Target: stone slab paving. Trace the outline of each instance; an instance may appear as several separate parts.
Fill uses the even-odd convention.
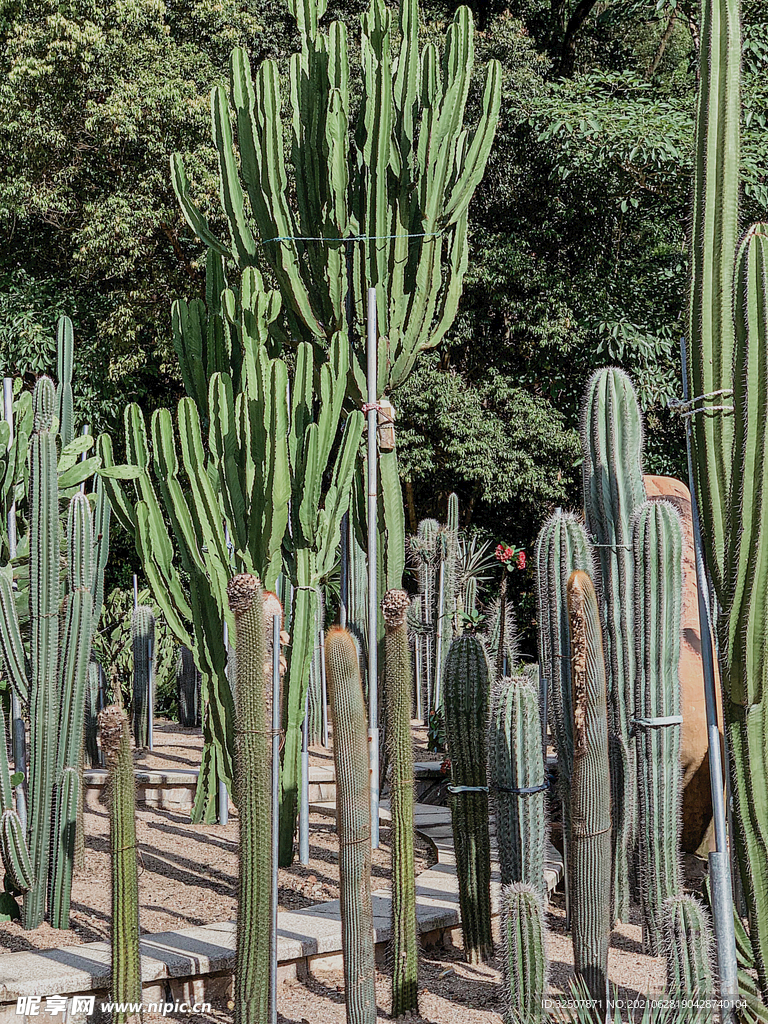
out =
[[[109,943],[99,942],[55,949],[4,954],[0,956],[0,1004],[15,1004],[18,997],[80,994],[106,990],[109,982]],[[145,986],[171,979],[194,978],[233,970],[236,938],[234,921],[220,923],[141,937],[142,979]],[[421,933],[454,927],[460,923],[457,879],[448,808],[417,804],[415,809],[416,827],[437,850],[438,863],[420,874],[416,880],[417,918]],[[341,950],[340,901],[331,901],[313,907],[278,913],[278,961],[284,965],[307,958],[338,954]],[[384,942],[390,937],[390,892],[384,889],[373,892],[375,942]],[[550,847],[547,866],[547,880],[551,890],[562,876],[562,861],[556,851]],[[492,906],[497,913],[499,893],[498,865],[492,865]],[[310,809],[329,814],[328,801],[318,801]],[[389,808],[382,801],[381,820],[390,820]]]

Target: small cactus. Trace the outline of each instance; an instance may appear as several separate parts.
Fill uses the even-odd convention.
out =
[[[239,863],[236,964],[235,970],[234,1013],[236,1024],[263,1024],[267,1019],[269,1000],[271,905],[271,760],[270,745],[271,721],[267,721],[264,668],[266,653],[262,586],[257,576],[242,573],[229,580],[227,591],[230,608],[235,616],[237,693],[235,716],[235,787],[239,817]]]
[[[540,893],[533,887],[524,883],[514,883],[502,887],[500,914],[501,919],[502,965],[505,1004],[503,1019],[505,1024],[541,1024],[545,1020],[544,1007],[548,967],[544,905]]]
[[[577,570],[568,581],[567,596],[572,657],[574,754],[571,809],[571,857],[573,904],[572,929],[576,973],[585,983],[600,1012],[604,1013],[607,1003],[607,968],[611,921],[611,827],[606,680],[597,597],[590,576]]]
[[[193,728],[200,725],[200,676],[191,650],[184,646],[180,646],[176,670],[176,677],[179,712],[179,724],[186,728]]]
[[[393,981],[392,1016],[396,1018],[417,1008],[418,949],[416,910],[414,850],[414,759],[411,730],[413,679],[406,617],[411,601],[403,590],[390,590],[385,594],[382,604],[385,632],[386,653],[385,702],[387,717],[387,733],[391,766],[390,799],[392,822],[392,941]]]
[[[489,670],[484,645],[475,635],[463,635],[454,639],[448,651],[445,672],[445,721],[451,768],[450,802],[459,886],[460,907],[465,954],[470,963],[487,962],[493,951],[491,930],[489,809],[486,779],[489,688]]]
[[[662,914],[665,952],[667,960],[667,980],[670,994],[689,999],[694,997],[704,1000],[713,997],[715,990],[713,971],[713,938],[708,914],[703,904],[694,897],[687,895],[678,895],[665,900]]]
[[[333,736],[339,845],[340,895],[346,1009],[349,1024],[376,1024],[375,972],[371,886],[371,834],[370,773],[367,732],[367,721],[356,644],[350,633],[340,628],[332,628],[326,636],[326,667]]]
[[[496,835],[502,884],[527,883],[544,899],[548,893],[544,877],[544,860],[546,840],[545,778],[537,688],[523,678],[505,678],[498,683],[494,696],[489,733],[489,776],[496,815]]]
[[[133,676],[133,724],[134,738],[137,749],[146,748],[149,743],[149,703],[152,698],[151,687],[151,679],[154,667],[155,639],[155,621],[151,607],[140,605],[132,612]]]
[[[139,912],[135,809],[136,798],[133,762],[128,721],[120,706],[111,705],[99,713],[102,746],[109,775],[111,876],[112,882],[112,971],[111,994],[115,1003],[140,1003],[142,996],[139,936]],[[112,1024],[121,1024],[128,1018],[128,1013],[115,1011]]]

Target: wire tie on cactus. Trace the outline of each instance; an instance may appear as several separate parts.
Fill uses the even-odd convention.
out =
[[[382,241],[397,239],[415,239],[419,238],[430,239],[439,237],[443,232],[430,232],[428,233],[398,234],[371,236],[361,235],[349,236],[345,238],[329,238],[314,236],[278,236],[260,241],[262,245],[274,242],[314,242],[326,244],[334,244],[351,242]]]
[[[447,787],[449,793],[456,794],[472,792],[482,792],[489,793],[489,786],[465,786],[461,785],[455,786],[450,785]]]
[[[535,794],[546,791],[549,788],[546,782],[539,785],[527,787],[516,787],[496,786],[492,787],[494,792],[501,793],[506,793],[514,795],[526,795]]]
[[[609,549],[615,551],[620,549],[627,550],[632,550],[632,544],[619,544],[599,543],[593,542],[591,546],[598,548],[604,548]]]
[[[635,719],[630,719],[630,725],[635,729],[656,728],[660,728],[683,724],[683,715],[674,715],[672,716],[643,718]]]
[[[681,417],[686,418],[702,413],[707,414],[715,412],[734,412],[734,406],[723,405],[705,406],[698,404],[720,396],[733,396],[733,389],[727,388],[707,393],[693,398],[688,401],[673,399],[668,400],[668,406],[671,410],[679,413]]]

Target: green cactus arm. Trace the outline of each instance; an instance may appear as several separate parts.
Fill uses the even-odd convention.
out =
[[[314,546],[319,516],[318,514],[322,488],[322,468],[318,462],[318,448],[319,440],[317,423],[311,423],[305,428],[302,460],[296,478],[295,497],[299,498],[296,520],[296,533],[300,533],[306,543]]]
[[[197,518],[193,516],[179,480],[179,466],[175,443],[172,417],[169,409],[156,410],[152,417],[153,453],[153,468],[170,522],[172,534],[176,540],[182,564],[187,572],[205,571],[205,566],[201,553],[203,538]]]
[[[688,366],[690,398],[697,399],[734,386],[734,333],[732,275],[738,240],[741,102],[740,98],[741,38],[739,0],[707,0],[701,4],[700,45],[700,82],[697,102],[690,249],[692,267],[688,330],[689,343]],[[694,476],[701,515],[707,566],[720,604],[727,606],[723,586],[734,434],[733,416],[721,413],[694,415],[692,425]],[[719,394],[702,405],[731,406],[729,394]]]
[[[102,611],[104,596],[104,576],[109,553],[111,507],[103,480],[99,475],[96,482],[93,518],[95,549],[95,555],[91,588],[93,611],[93,628],[95,632]]]
[[[333,466],[330,483],[326,492],[324,506],[320,513],[317,537],[317,558],[314,583],[328,574],[335,560],[339,540],[341,521],[349,506],[352,484],[364,422],[363,414],[357,410],[347,415],[339,449]]]
[[[16,812],[12,809],[6,809],[0,818],[0,852],[3,864],[14,886],[22,892],[28,892],[35,883],[34,871],[25,839],[21,822]]]
[[[56,398],[57,416],[59,423],[59,432],[63,445],[68,445],[74,437],[75,428],[74,421],[72,380],[73,366],[73,327],[71,319],[66,316],[61,316],[58,321],[57,330],[57,371],[58,381]]]
[[[235,158],[228,102],[224,88],[218,85],[211,92],[211,105],[213,129],[213,140],[216,147],[219,160],[220,198],[227,217],[233,244],[240,266],[247,265],[255,260],[256,252],[256,245],[244,211],[244,199]]]
[[[8,736],[4,712],[0,708],[0,813],[13,808],[13,790],[8,759]]]
[[[384,513],[384,523],[386,530],[386,573],[388,589],[398,589],[402,584],[402,579],[405,569],[405,518],[402,495],[402,485],[400,480],[396,447],[393,451],[379,452],[379,470]]]
[[[97,440],[97,449],[101,462],[99,477],[103,482],[111,507],[117,518],[119,523],[129,536],[133,537],[136,531],[135,517],[133,505],[128,499],[120,482],[124,472],[134,479],[140,472],[139,467],[116,466],[114,462],[112,441],[109,434],[100,434]]]
[[[191,198],[189,190],[189,183],[184,167],[183,160],[180,154],[176,153],[171,156],[170,161],[171,179],[178,203],[187,222],[197,236],[204,244],[226,258],[234,259],[233,255],[211,230],[207,220]]]
[[[186,598],[177,572],[171,562],[159,561],[154,542],[159,530],[165,524],[158,525],[144,502],[139,502],[136,507],[136,515],[137,529],[135,539],[138,553],[153,594],[161,609],[168,626],[180,642],[190,646],[194,643],[184,622],[192,619],[192,611]]]
[[[271,497],[265,502],[263,531],[264,545],[262,557],[265,584],[273,591],[282,563],[281,546],[288,524],[291,489],[288,446],[288,407],[287,402],[288,382],[287,369],[283,360],[273,360],[270,370],[271,400],[269,414],[269,422],[264,424],[271,444],[265,450],[265,494]]]
[[[327,362],[320,369],[320,406],[317,419],[319,432],[318,463],[323,466],[327,465],[330,453],[335,440],[346,394],[346,387],[349,368],[349,341],[342,332],[336,332],[331,340]]]
[[[205,305],[200,299],[194,299],[188,303],[183,299],[177,299],[172,303],[171,312],[172,336],[186,393],[194,398],[201,412],[206,409],[207,397],[207,381],[203,357],[203,339],[208,317]]]
[[[26,705],[29,698],[29,683],[27,673],[27,664],[14,597],[14,593],[9,569],[3,567],[0,571],[0,649],[2,653],[4,666],[9,676],[11,684],[20,701]]]
[[[228,374],[214,374],[210,381],[209,407],[211,411],[209,431],[209,446],[217,473],[220,493],[230,532],[230,537],[241,558],[248,557],[248,525],[246,503],[240,475],[239,443],[236,426],[234,396],[231,379]],[[269,496],[265,495],[265,500],[269,501]]]
[[[415,135],[415,127],[418,114],[418,96],[420,80],[420,58],[418,44],[419,17],[417,0],[401,0],[399,11],[399,24],[401,39],[401,49],[395,64],[394,87],[394,100],[396,113],[397,139],[400,158],[408,169],[409,177],[413,177],[415,154],[413,150]]]
[[[50,917],[52,927],[64,930],[69,929],[72,878],[77,825],[77,814],[80,785],[80,769],[76,767],[68,767],[61,773],[56,792],[56,802],[52,843],[52,866],[49,899]]]

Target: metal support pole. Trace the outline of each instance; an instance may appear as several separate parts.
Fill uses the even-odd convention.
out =
[[[379,845],[379,754],[377,652],[378,622],[377,492],[378,464],[377,435],[377,352],[376,293],[374,288],[369,288],[367,310],[367,410],[368,524],[368,674],[370,783],[371,805],[371,836],[372,848],[376,849]]]
[[[133,584],[134,606],[134,611],[138,608],[138,585],[137,576],[135,573],[133,576]]]
[[[218,821],[220,825],[228,825],[229,807],[229,801],[226,783],[221,779],[218,780]],[[225,620],[223,627],[223,642],[229,658],[229,647],[228,626]]]
[[[416,718],[421,721],[422,719],[422,705],[421,682],[422,673],[421,666],[421,637],[417,634],[414,639],[415,667],[415,704]]]
[[[309,779],[308,726],[309,704],[309,692],[307,691],[305,698],[304,718],[302,724],[301,777],[299,812],[299,860],[301,864],[306,866],[309,862]]]
[[[272,813],[271,910],[270,965],[270,992],[269,996],[270,1024],[277,1024],[277,951],[278,885],[279,819],[280,735],[281,726],[280,671],[280,615],[274,615],[273,621],[272,707]]]
[[[27,774],[25,725],[18,696],[12,686],[11,691],[11,724],[12,750],[15,773],[21,773],[22,779],[15,789],[15,807],[21,823],[22,833],[26,835],[27,821],[27,799],[26,786]],[[13,379],[7,376],[3,381],[4,417],[10,428],[9,442],[13,442],[14,434],[13,409]],[[14,501],[11,505],[8,516],[9,560],[15,559],[17,548],[16,521],[16,506]]]
[[[153,751],[154,700],[154,684],[155,686],[153,667],[153,641],[150,637],[149,646],[148,685],[148,748],[150,752]]]
[[[341,522],[340,539],[340,596],[339,623],[342,629],[347,627],[349,596],[349,564],[350,542],[350,515],[348,511],[343,517]]]
[[[724,782],[717,714],[716,691],[712,638],[713,634],[707,575],[704,559],[698,506],[694,482],[691,437],[691,417],[686,417],[686,440],[695,558],[706,713],[709,747],[709,763],[716,852],[709,854],[713,918],[716,940],[722,1019],[727,1022],[733,1019],[732,1007],[738,996],[738,988],[733,909],[724,800]],[[681,343],[683,391],[684,401],[688,402],[687,365],[686,343],[684,338]]]
[[[322,744],[324,748],[329,748],[328,707],[326,666],[325,663],[325,638],[324,629],[321,628],[319,634],[320,662],[321,695],[322,709]]]

